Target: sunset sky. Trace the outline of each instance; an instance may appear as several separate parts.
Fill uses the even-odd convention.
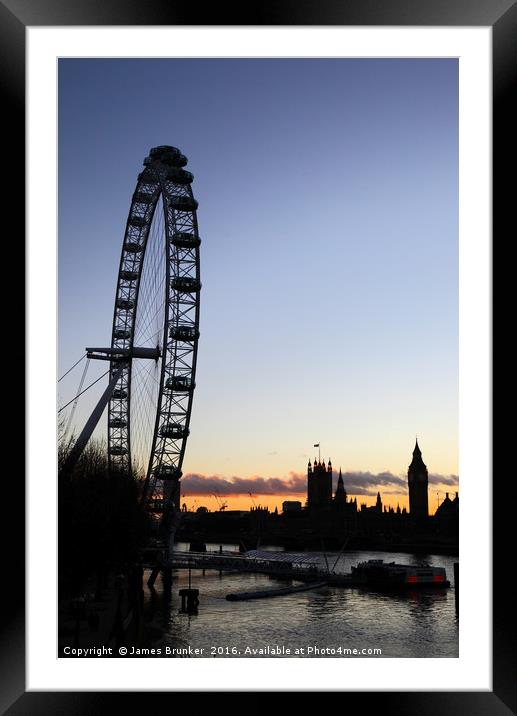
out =
[[[161,144],[177,145],[189,158],[201,238],[201,334],[191,430],[184,465],[183,491],[188,505],[218,508],[215,493],[232,508],[248,508],[253,503],[281,508],[283,499],[305,499],[306,462],[319,454],[343,470],[347,493],[371,505],[379,489],[385,504],[407,506],[407,470],[417,434],[430,475],[429,502],[432,513],[446,493],[458,490],[458,65],[455,59],[352,60],[344,59],[84,60],[64,59],[59,61],[59,376],[79,358],[87,345],[109,345],[117,272],[125,224],[136,177],[150,147]],[[101,382],[81,399],[73,423],[80,429],[105,384]],[[59,405],[73,398],[81,375],[76,370],[59,385]],[[106,370],[105,363],[91,365],[87,383]],[[103,417],[95,434],[102,439],[107,427]]]

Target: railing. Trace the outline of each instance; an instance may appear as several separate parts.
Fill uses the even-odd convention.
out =
[[[242,571],[282,574],[293,576],[316,577],[328,575],[326,570],[321,570],[314,564],[304,566],[297,564],[282,562],[273,560],[250,558],[245,556],[215,553],[174,552],[166,564],[173,568],[194,568],[224,570],[228,569]]]

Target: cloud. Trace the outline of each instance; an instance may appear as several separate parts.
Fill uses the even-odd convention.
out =
[[[186,474],[181,481],[184,494],[189,495],[210,495],[215,493],[219,495],[246,495],[250,493],[257,495],[276,495],[305,494],[307,489],[307,477],[305,473],[298,473],[290,472],[288,477],[281,478],[275,477],[252,476],[245,478],[236,476],[228,478],[216,475],[210,476],[193,473]],[[390,472],[375,473],[358,471],[342,473],[344,485],[347,492],[354,495],[376,496],[377,491],[387,494],[407,494],[407,477],[398,476]],[[435,485],[441,484],[451,486],[458,486],[458,475],[448,475],[430,474],[429,483]],[[334,490],[337,483],[337,474],[334,472]]]
[[[396,493],[403,493],[407,492],[407,478],[405,479],[388,472],[375,473],[358,471],[360,472],[346,472],[342,474],[345,489],[348,493],[356,495],[373,495],[385,488],[391,488],[391,492]]]
[[[189,495],[205,495],[214,493],[224,495],[252,494],[275,495],[279,494],[302,493],[306,491],[306,476],[292,474],[287,478],[266,477],[255,476],[247,478],[236,477],[226,478],[218,476],[207,476],[189,473],[182,480],[183,492]]]
[[[437,474],[429,474],[429,484],[439,484],[451,486],[458,486],[459,482],[459,479],[457,475],[446,475],[448,476]]]

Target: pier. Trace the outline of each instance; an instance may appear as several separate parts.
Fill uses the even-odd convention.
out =
[[[261,590],[257,590],[249,592],[241,592],[231,593],[226,595],[226,600],[231,601],[245,601],[268,598],[279,596],[289,595],[295,593],[316,589],[327,586],[327,581],[320,581],[316,582],[311,582],[300,585],[273,589]]]
[[[444,568],[425,565],[403,565],[374,560],[359,564],[351,573],[336,573],[328,568],[322,568],[316,556],[307,554],[299,555],[252,550],[242,554],[227,552],[210,553],[204,552],[176,552],[154,569],[154,574],[163,568],[169,575],[172,569],[191,569],[259,573],[309,583],[324,582],[330,586],[379,588],[383,589],[448,588],[450,584]]]
[[[270,552],[263,552],[255,550],[242,554],[227,552],[212,553],[208,552],[174,552],[168,560],[163,561],[160,568],[179,569],[193,569],[258,573],[304,581],[317,582],[323,581],[329,584],[352,587],[364,584],[363,580],[353,578],[351,574],[339,574],[333,573],[319,567],[317,558],[312,555],[298,555]]]

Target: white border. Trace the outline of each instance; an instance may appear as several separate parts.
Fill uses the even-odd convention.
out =
[[[253,28],[184,27],[132,28],[27,28],[28,186],[28,459],[27,690],[297,690],[491,690],[491,525],[489,344],[491,205],[491,28],[403,28],[291,27]],[[261,659],[206,659],[193,661],[186,659],[56,659],[55,539],[56,535],[55,449],[54,417],[56,360],[50,346],[56,345],[56,254],[56,151],[57,115],[56,58],[61,56],[102,57],[135,57],[135,49],[144,57],[169,57],[173,47],[175,56],[308,57],[460,57],[460,453],[461,501],[460,542],[462,595],[476,595],[461,602],[460,655],[457,659]]]

